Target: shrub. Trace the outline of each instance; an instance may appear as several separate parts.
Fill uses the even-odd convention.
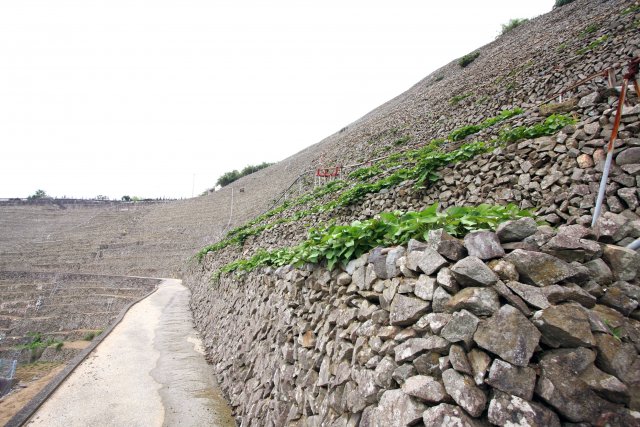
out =
[[[240,178],[255,172],[272,165],[273,163],[262,162],[264,163],[257,165],[249,165],[242,169],[242,171],[235,170],[227,172],[218,178],[216,185],[219,185],[223,187],[239,179]]]
[[[29,198],[26,199],[30,200],[34,200],[47,198],[49,197],[44,190],[40,189],[38,189],[35,193],[27,197]]]
[[[505,34],[506,33],[527,22],[528,22],[528,19],[524,18],[514,18],[516,19],[512,19],[507,23],[502,25],[501,35]]]
[[[459,59],[459,65],[464,68],[465,67],[472,63],[473,61],[479,57],[480,53],[478,51],[467,54]]]
[[[570,3],[574,1],[575,0],[556,0],[554,7],[554,8],[563,6]]]

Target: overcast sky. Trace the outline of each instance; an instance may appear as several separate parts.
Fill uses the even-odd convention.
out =
[[[273,1],[167,0],[55,0],[2,0],[0,4],[0,197],[26,197],[41,188],[52,196],[82,197],[135,195],[142,197],[189,197],[213,186],[222,173],[251,164],[279,161],[328,136],[408,88],[439,67],[493,40],[510,18],[530,18],[550,11],[555,0],[463,0],[453,1],[375,0]]]

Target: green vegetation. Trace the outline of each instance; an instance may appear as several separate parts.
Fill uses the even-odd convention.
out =
[[[590,34],[594,33],[595,32],[598,30],[598,26],[595,24],[590,24],[590,25],[586,27],[581,31],[579,36],[580,38],[584,38]]]
[[[460,58],[458,62],[461,67],[464,68],[466,67],[479,57],[480,53],[477,51],[468,54]]]
[[[31,332],[27,334],[31,339],[28,343],[16,346],[17,350],[28,349],[34,351],[38,349],[45,348],[53,345],[58,350],[63,346],[63,342],[52,338],[48,338],[43,341],[42,333],[38,332]]]
[[[435,81],[438,82],[444,79],[444,75],[439,75],[435,77]]]
[[[452,105],[456,105],[461,101],[472,95],[471,93],[466,93],[468,94],[463,94],[454,96],[449,100],[449,104]]]
[[[567,47],[566,43],[561,43],[556,49],[557,52],[559,53],[565,51]]]
[[[585,47],[580,49],[575,52],[580,55],[581,55],[592,50],[596,48],[602,44],[608,39],[608,35],[604,35],[589,43],[590,44]]]
[[[439,179],[437,171],[445,166],[470,159],[478,155],[489,151],[501,144],[517,142],[521,139],[550,135],[567,125],[574,124],[575,120],[570,116],[557,114],[549,117],[541,124],[503,129],[498,137],[488,142],[477,141],[464,144],[454,150],[444,151],[440,148],[445,141],[441,139],[433,140],[426,146],[393,154],[371,166],[359,168],[348,175],[349,179],[359,181],[346,191],[342,191],[350,184],[341,180],[335,180],[296,199],[288,201],[245,224],[230,231],[223,240],[208,246],[199,251],[194,257],[200,262],[207,253],[220,250],[231,245],[242,246],[248,237],[257,235],[280,224],[294,222],[313,214],[333,211],[337,207],[349,206],[359,201],[368,194],[376,193],[406,181],[412,181],[419,187],[427,183],[433,183]],[[523,109],[515,108],[511,110],[505,110],[496,116],[485,120],[479,125],[483,128],[492,126],[514,116],[522,113]],[[289,217],[282,217],[274,221],[271,218],[282,213],[291,207],[301,206],[316,201],[309,209],[299,210]],[[335,200],[322,204],[317,202],[325,196],[333,193],[340,193]],[[390,169],[394,172],[373,182],[366,182],[371,178],[382,175]],[[452,135],[460,135],[469,131],[453,130]]]
[[[326,262],[328,268],[332,269],[338,263],[346,263],[377,247],[405,244],[412,238],[426,240],[430,230],[441,228],[455,236],[462,236],[474,230],[493,229],[502,222],[513,219],[532,216],[530,212],[518,209],[515,205],[497,206],[484,204],[473,207],[452,207],[443,212],[439,212],[437,203],[424,210],[417,212],[407,212],[381,213],[378,217],[363,221],[355,221],[348,225],[330,225],[322,229],[311,229],[305,242],[293,247],[279,249],[272,251],[260,251],[250,258],[237,260],[223,267],[214,274],[213,278],[216,282],[222,273],[247,272],[261,266],[279,266],[291,264],[299,267],[306,263]]]
[[[100,335],[103,331],[104,330],[101,329],[93,331],[89,331],[83,335],[83,340],[87,341],[91,341],[96,337]]]
[[[49,198],[49,197],[45,191],[41,189],[38,189],[35,193],[27,197],[28,200],[36,200],[40,199]]]
[[[574,1],[575,0],[556,0],[554,7],[554,8],[563,6],[570,3]]]
[[[459,141],[464,139],[469,136],[514,116],[522,114],[523,110],[520,108],[516,108],[512,110],[504,110],[497,116],[484,120],[480,125],[470,125],[459,128],[451,132],[447,138],[451,141]]]
[[[512,30],[525,23],[529,21],[528,19],[524,18],[514,18],[516,19],[511,19],[508,23],[504,24],[502,24],[501,33],[500,35],[503,35]]]
[[[273,164],[273,163],[262,162],[264,163],[257,165],[249,165],[244,168],[240,171],[235,170],[227,172],[218,178],[216,185],[219,185],[223,187],[239,179],[240,178],[260,170],[269,166]]]
[[[510,129],[505,129],[499,134],[498,141],[506,143],[511,143],[523,139],[531,139],[543,136],[547,136],[557,132],[567,125],[575,124],[576,120],[570,116],[559,114],[554,114],[546,118],[544,122],[531,126],[521,126]]]
[[[612,325],[610,321],[606,320],[604,320],[604,322],[614,338],[615,338],[619,341],[621,341],[622,337],[622,326],[614,327]]]
[[[634,13],[640,12],[640,4],[636,4],[624,9],[621,13],[622,15],[626,15]]]
[[[396,146],[402,145],[408,142],[412,139],[411,136],[407,135],[408,136],[405,136],[396,140],[393,144]]]

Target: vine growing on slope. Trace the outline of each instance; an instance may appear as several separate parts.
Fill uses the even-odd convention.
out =
[[[338,263],[345,263],[360,256],[376,247],[406,244],[411,239],[426,240],[430,230],[442,228],[453,236],[462,236],[472,231],[490,229],[494,229],[502,222],[513,219],[533,216],[528,210],[520,210],[516,205],[510,204],[506,206],[482,204],[470,207],[452,207],[442,212],[438,212],[438,204],[435,203],[426,209],[416,212],[404,212],[383,213],[369,220],[353,222],[349,225],[332,225],[322,228],[315,228],[310,230],[306,241],[296,246],[268,251],[260,250],[250,258],[237,260],[224,266],[213,274],[213,280],[217,281],[222,274],[234,272],[249,272],[260,266],[273,266],[277,267],[290,264],[300,266],[306,263],[314,263],[325,262],[331,271]]]

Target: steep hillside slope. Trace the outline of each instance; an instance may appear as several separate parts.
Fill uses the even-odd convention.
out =
[[[637,94],[631,92],[629,105],[624,107],[601,219],[590,227],[605,156],[604,147],[612,133],[620,85],[630,59],[640,57],[640,6],[628,1],[577,0],[529,22],[478,50],[478,58],[464,68],[456,60],[435,72],[403,94],[323,141],[314,163],[330,170],[342,165],[342,176],[305,194],[297,187],[281,205],[226,234],[223,240],[202,249],[184,277],[193,291],[192,308],[208,352],[241,425],[338,426],[439,425],[588,425],[637,425],[640,357],[639,255],[624,246],[640,236],[640,205],[638,187],[640,168],[640,111]],[[611,68],[614,87],[609,87],[605,71]]]

